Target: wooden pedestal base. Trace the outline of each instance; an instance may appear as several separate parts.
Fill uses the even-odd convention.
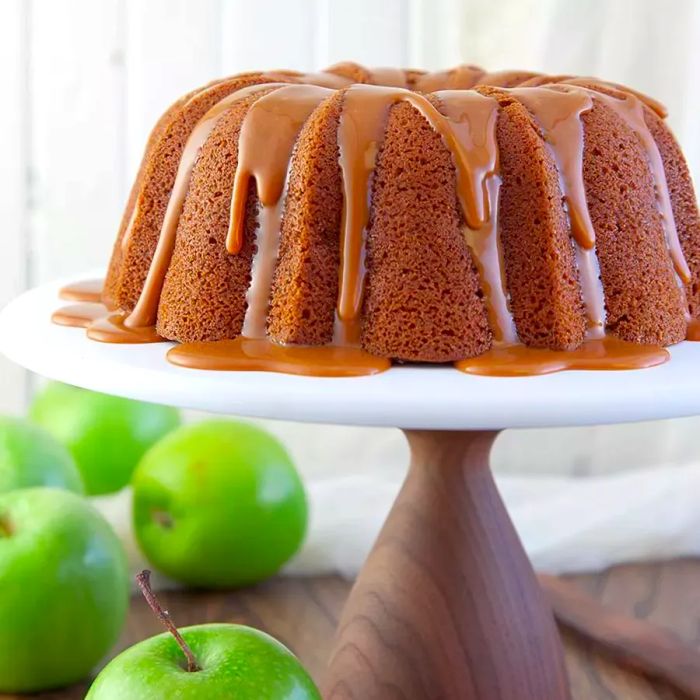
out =
[[[324,700],[566,700],[570,698],[561,645],[550,609],[498,493],[487,462],[496,432],[406,431],[413,455],[409,474],[378,539],[354,587],[340,623],[324,687]]]

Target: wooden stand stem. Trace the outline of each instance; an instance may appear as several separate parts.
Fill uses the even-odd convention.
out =
[[[570,698],[561,645],[550,609],[498,493],[487,462],[496,432],[406,431],[413,455],[409,474],[378,539],[354,587],[341,620],[324,687],[324,700],[566,700]]]

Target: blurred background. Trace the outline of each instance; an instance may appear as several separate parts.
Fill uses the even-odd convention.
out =
[[[700,91],[696,88],[700,65],[700,1],[680,0],[665,4],[647,0],[324,0],[3,0],[0,4],[0,70],[4,97],[0,117],[0,240],[0,306],[24,289],[55,278],[96,269],[106,264],[123,206],[149,130],[163,109],[181,94],[216,77],[250,69],[283,67],[309,71],[342,60],[437,69],[463,62],[478,63],[492,70],[518,67],[543,72],[591,75],[630,85],[661,100],[669,107],[671,124],[684,149],[696,182],[700,181]],[[494,460],[500,473],[554,475],[571,480],[625,470],[648,484],[651,471],[663,473],[664,484],[672,484],[673,467],[692,471],[698,459],[699,418],[642,425],[562,430],[508,432],[498,440]],[[397,473],[403,470],[407,452],[398,431],[267,423],[288,444],[305,473],[318,476],[359,471]],[[36,380],[0,358],[0,412],[20,413],[28,402]],[[607,506],[624,511],[625,503],[620,498]],[[543,493],[542,483],[533,482],[533,492]],[[677,481],[677,489],[687,489],[688,481]]]

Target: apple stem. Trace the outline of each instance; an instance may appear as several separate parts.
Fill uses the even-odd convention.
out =
[[[150,576],[151,572],[148,570],[143,570],[136,576],[136,580],[141,591],[149,606],[167,629],[173,636],[183,652],[187,660],[187,672],[196,672],[201,670],[192,651],[181,635],[170,617],[168,611],[164,609],[158,600],[153,591],[150,584]]]

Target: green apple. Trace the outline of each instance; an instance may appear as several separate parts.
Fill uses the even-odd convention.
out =
[[[148,603],[170,632],[153,637],[131,647],[110,662],[99,675],[91,687],[86,700],[262,700],[321,700],[319,692],[304,668],[288,649],[267,634],[245,626],[230,624],[207,624],[177,630],[167,611],[163,609],[150,588],[150,571],[143,571],[136,578]]]
[[[133,476],[133,514],[136,537],[144,554],[154,567],[172,578],[191,585],[206,587],[235,587],[254,583],[273,575],[296,552],[303,540],[307,521],[307,501],[301,480],[287,452],[275,438],[263,430],[248,424],[221,420],[214,420],[179,428],[151,448],[141,461]]]
[[[88,494],[95,495],[115,492],[127,485],[139,460],[151,445],[180,424],[179,412],[175,409],[93,392],[63,384],[51,383],[35,398],[30,411],[31,419],[44,427],[69,449],[76,461]]]
[[[61,488],[80,493],[84,490],[80,475],[72,456],[64,446],[45,430],[24,420],[4,416],[0,416],[0,493],[17,489],[38,486]]]
[[[185,668],[185,658],[175,639],[167,632],[139,643],[119,655],[106,666],[98,676],[87,695],[86,700],[238,700],[320,700],[320,695],[313,682],[298,660],[281,644],[269,636],[252,628],[230,624],[205,624],[181,629],[181,634],[191,648],[199,665],[199,670],[190,672]]]
[[[46,488],[31,488],[0,494],[0,692],[32,692],[69,685],[86,677],[116,641],[124,622],[128,603],[129,585],[125,556],[118,539],[102,516],[82,498],[68,491]]]

